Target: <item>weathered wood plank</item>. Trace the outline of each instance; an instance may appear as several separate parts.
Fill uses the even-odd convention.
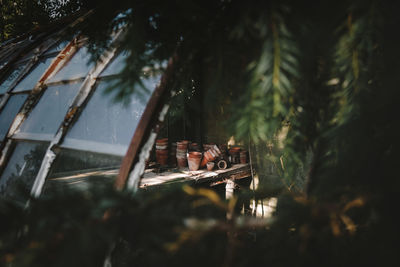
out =
[[[224,179],[225,180],[229,178],[236,180],[245,178],[251,176],[251,173],[249,164],[239,164],[231,166],[233,167],[224,170],[208,171],[206,170],[190,171],[186,168],[181,170],[168,171],[161,173],[156,173],[151,170],[147,170],[141,180],[140,187],[143,188],[150,186],[160,185],[165,183],[178,182],[184,182],[205,183],[209,182],[216,183],[224,183]]]

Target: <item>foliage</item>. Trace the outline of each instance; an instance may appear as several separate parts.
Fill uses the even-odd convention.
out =
[[[373,1],[338,1],[329,3],[292,1],[263,1],[248,3],[241,1],[111,1],[103,0],[96,3],[96,11],[81,30],[88,37],[94,60],[109,46],[111,33],[121,24],[126,25],[126,37],[120,49],[130,51],[127,67],[122,72],[117,94],[121,99],[129,97],[145,66],[156,69],[173,55],[177,54],[179,75],[174,76],[174,89],[179,92],[177,99],[191,96],[193,84],[201,87],[211,106],[225,105],[232,115],[227,127],[235,137],[248,144],[252,151],[261,186],[254,194],[256,198],[279,196],[278,206],[272,221],[253,222],[247,217],[242,219],[229,203],[221,200],[209,191],[168,189],[131,196],[128,192],[115,192],[110,189],[83,193],[65,192],[31,201],[30,207],[25,210],[4,201],[0,220],[8,225],[2,229],[0,246],[3,264],[14,262],[16,266],[100,265],[110,250],[115,266],[151,265],[192,265],[237,266],[262,265],[285,266],[392,265],[398,250],[398,222],[393,214],[397,209],[397,195],[400,188],[397,169],[400,129],[397,122],[399,91],[399,41],[396,35],[399,20],[397,3]],[[273,188],[266,173],[267,159],[276,165],[287,188]],[[90,6],[91,2],[82,1],[82,5]]]
[[[0,0],[0,42],[13,38],[32,30],[40,28],[61,17],[70,15],[79,10],[88,6],[88,5],[79,0],[70,0],[66,1],[58,0]]]

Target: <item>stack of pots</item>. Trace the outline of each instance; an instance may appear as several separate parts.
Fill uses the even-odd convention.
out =
[[[160,139],[156,140],[156,160],[159,165],[164,166],[168,165],[168,138],[162,138],[164,139]]]
[[[188,153],[188,160],[189,170],[192,171],[197,171],[199,168],[202,157],[202,152],[192,151]]]
[[[204,153],[204,156],[200,166],[203,167],[205,167],[209,161],[210,162],[211,162],[215,160],[219,157],[221,156],[221,152],[217,146],[215,145],[211,145],[208,150]]]
[[[240,163],[242,164],[246,164],[247,162],[247,151],[243,150],[240,152]]]
[[[187,149],[189,142],[190,141],[184,140],[177,142],[176,154],[177,164],[179,168],[183,168],[187,166]]]
[[[239,147],[233,147],[229,149],[230,161],[232,164],[236,164],[240,163],[240,152],[241,148]]]

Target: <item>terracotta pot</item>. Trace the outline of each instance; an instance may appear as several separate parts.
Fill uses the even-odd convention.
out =
[[[215,144],[216,143],[210,143],[206,144],[203,144],[203,147],[204,151],[207,151],[212,148]]]
[[[220,160],[219,162],[218,160],[217,167],[220,169],[226,169],[228,165],[226,161],[224,160]]]
[[[156,150],[156,157],[157,163],[158,163],[163,166],[169,165],[168,164],[168,150]]]
[[[214,167],[215,163],[213,162],[207,162],[207,169],[208,171],[212,171]]]
[[[158,145],[157,143],[156,148],[157,150],[161,150],[168,149],[168,145],[167,144],[165,145]]]
[[[188,144],[191,142],[187,140],[180,140],[182,141],[178,141],[177,144],[178,148],[180,146],[186,148],[187,150]]]
[[[177,151],[176,153],[176,157],[187,157],[187,152],[186,151],[184,152]]]
[[[240,158],[239,154],[241,149],[240,147],[233,147],[229,149],[230,160],[232,164],[236,164],[240,163]]]
[[[189,170],[191,171],[195,171],[199,169],[200,164],[201,160],[201,156],[202,156],[201,152],[189,152],[188,160]]]
[[[165,139],[160,139],[156,140],[156,146],[168,146],[168,138],[163,138]]]
[[[176,154],[177,164],[179,168],[183,168],[188,166],[187,155],[187,146],[189,141],[185,140],[181,141],[176,142]]]
[[[209,162],[216,160],[216,158],[220,156],[220,152],[218,148],[214,145],[209,150],[204,153],[204,155],[203,159],[201,163],[201,167],[205,167],[208,161]]]
[[[176,150],[178,154],[179,152],[183,153],[186,153],[187,151],[187,144],[182,143],[178,142],[177,141],[177,146]]]
[[[155,148],[156,146],[156,151],[165,150],[169,149],[168,148],[168,138],[163,138],[161,139],[157,139],[156,141]]]
[[[187,145],[185,144],[179,143],[178,141],[177,145],[177,149],[186,150],[187,149]]]
[[[202,154],[201,152],[193,151],[188,153],[188,158],[202,158]]]

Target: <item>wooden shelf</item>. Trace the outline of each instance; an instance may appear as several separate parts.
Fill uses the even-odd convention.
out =
[[[249,164],[235,164],[230,168],[223,170],[208,171],[204,169],[196,171],[189,171],[188,168],[180,169],[173,169],[158,173],[154,169],[150,169],[146,170],[144,174],[140,184],[140,188],[145,188],[149,186],[155,186],[164,184],[169,183],[181,182],[204,183],[209,183],[212,185],[223,183],[228,179],[236,180],[246,178],[251,176],[251,172]]]

